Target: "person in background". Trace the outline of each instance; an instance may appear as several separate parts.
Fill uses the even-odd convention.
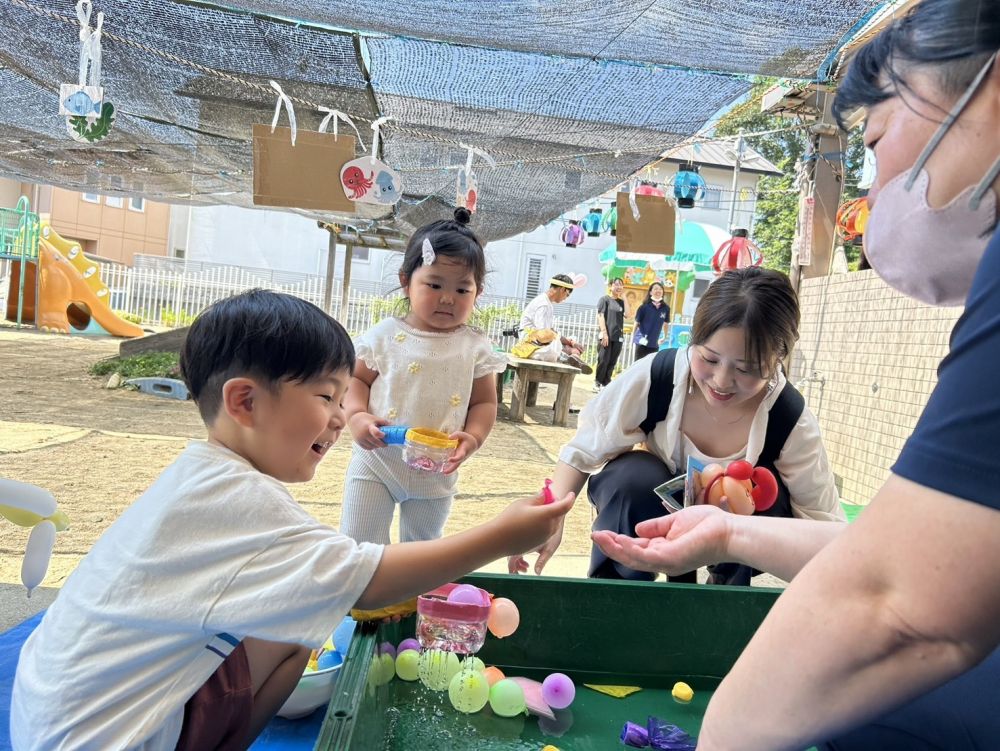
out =
[[[550,279],[549,289],[532,300],[523,310],[519,326],[522,338],[512,349],[512,354],[519,357],[549,362],[561,362],[575,366],[585,374],[593,373],[593,368],[581,358],[583,346],[571,338],[563,336],[554,329],[555,305],[566,301],[575,289],[583,285],[566,274],[557,274]]]
[[[635,328],[633,336],[634,346],[634,362],[650,354],[657,352],[664,325],[669,320],[671,311],[669,307],[664,300],[664,288],[661,282],[655,282],[650,285],[644,302],[640,305],[635,314]]]
[[[623,297],[624,285],[621,278],[616,277],[610,280],[609,288],[610,293],[600,298],[597,307],[597,318],[600,335],[598,354],[598,363],[595,379],[594,392],[599,393],[610,382],[622,349],[624,337],[624,319],[626,315],[626,307]]]

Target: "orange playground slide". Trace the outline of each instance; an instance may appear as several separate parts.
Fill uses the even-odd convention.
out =
[[[45,238],[39,240],[38,271],[40,275],[38,282],[38,298],[35,302],[35,322],[39,329],[55,333],[70,333],[74,330],[84,331],[96,323],[110,335],[122,337],[140,337],[144,335],[142,328],[118,317],[95,292],[75,266]]]

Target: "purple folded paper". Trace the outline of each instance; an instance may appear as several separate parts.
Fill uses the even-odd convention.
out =
[[[645,728],[635,723],[626,721],[621,734],[620,739],[625,745],[636,748],[647,748],[649,744],[648,732]]]
[[[649,745],[659,751],[695,751],[696,746],[695,741],[690,735],[677,726],[661,720],[653,716],[649,716],[647,722],[647,734]]]

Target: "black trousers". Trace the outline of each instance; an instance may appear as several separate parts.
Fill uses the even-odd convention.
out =
[[[595,377],[595,381],[602,386],[606,386],[610,381],[622,349],[622,342],[615,340],[609,340],[608,347],[598,346],[598,362]]]
[[[593,530],[608,530],[634,536],[636,523],[661,516],[667,512],[653,488],[671,479],[671,473],[660,459],[646,451],[632,451],[621,455],[607,464],[603,470],[589,478],[588,496],[599,512],[593,526]],[[595,578],[622,579],[641,581],[653,581],[656,574],[634,570],[607,558],[595,544],[592,548],[591,561],[588,576]],[[696,571],[668,578],[673,582],[696,583]]]
[[[637,344],[634,345],[634,361],[637,361],[648,355],[658,352],[658,347],[649,347]]]

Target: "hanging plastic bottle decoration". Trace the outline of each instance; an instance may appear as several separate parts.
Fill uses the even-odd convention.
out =
[[[588,236],[595,237],[601,235],[603,209],[599,207],[592,207],[580,223]]]
[[[394,205],[402,198],[402,179],[399,173],[377,158],[380,136],[380,128],[384,123],[393,118],[386,116],[372,122],[373,136],[371,154],[347,162],[341,169],[340,176],[341,184],[348,198],[357,203],[384,205]]]
[[[459,145],[467,150],[467,158],[464,167],[459,168],[456,179],[456,207],[464,207],[471,213],[475,213],[477,207],[479,192],[477,176],[472,169],[473,156],[477,154],[487,161],[491,168],[496,166],[495,160],[486,152],[475,147],[464,144]]]
[[[100,84],[102,59],[101,50],[101,39],[104,16],[103,12],[98,12],[95,27],[90,26],[92,7],[90,0],[78,0],[76,12],[80,25],[80,46],[78,76],[78,84],[65,83],[60,85],[59,113],[67,118],[67,131],[74,140],[84,143],[92,143],[102,140],[110,133],[115,117],[115,110],[111,102],[104,99],[104,91]]]
[[[868,220],[869,212],[868,200],[866,196],[847,201],[839,208],[836,217],[836,225],[846,242],[850,242],[863,235]]]
[[[578,220],[570,220],[569,224],[563,229],[560,238],[563,243],[568,247],[578,247],[585,241],[586,235]]]
[[[617,213],[617,202],[613,201],[608,212],[604,214],[601,224],[602,231],[610,231],[611,236],[616,236],[618,214]]]
[[[763,261],[763,256],[757,245],[750,240],[746,229],[739,228],[732,231],[732,237],[721,245],[712,259],[712,267],[716,274],[721,274],[727,271],[751,267],[760,266]]]
[[[695,207],[696,202],[704,198],[706,187],[705,180],[699,175],[697,165],[681,165],[673,181],[674,196],[677,202],[678,207],[683,209]]]

